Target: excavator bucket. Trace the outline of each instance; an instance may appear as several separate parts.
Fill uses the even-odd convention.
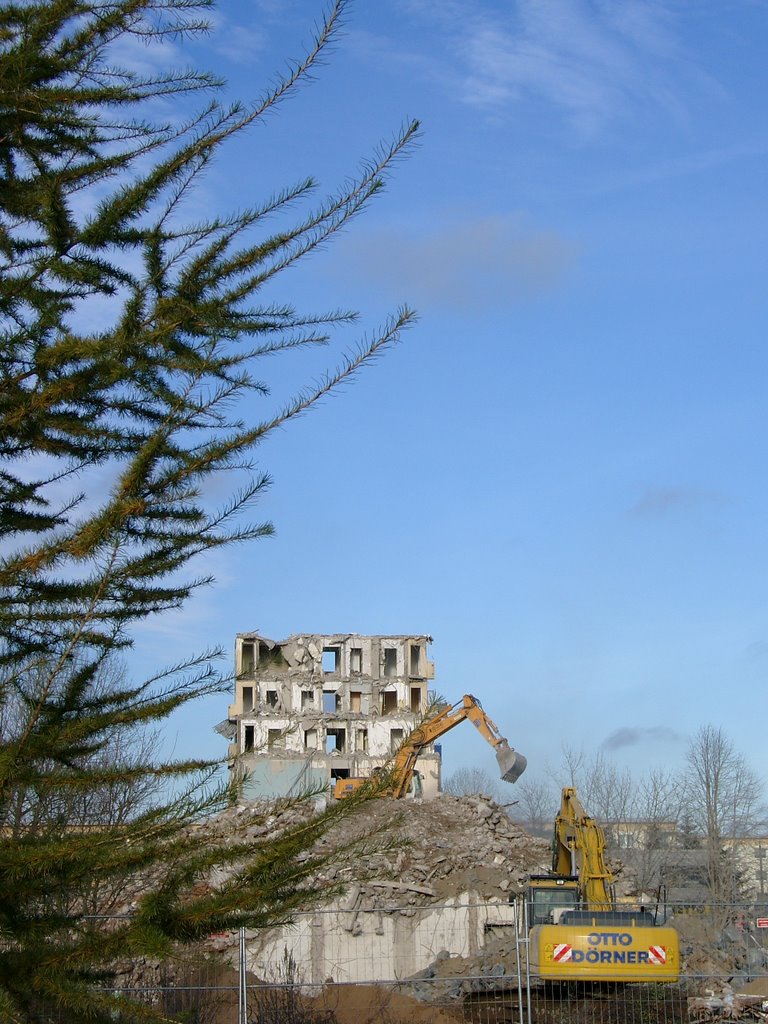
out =
[[[511,748],[506,740],[502,740],[496,747],[496,757],[499,767],[502,780],[511,783],[515,783],[525,770],[527,765],[527,759],[523,755]]]

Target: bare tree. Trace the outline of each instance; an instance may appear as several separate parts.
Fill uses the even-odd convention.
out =
[[[603,754],[598,752],[590,769],[588,780],[590,796],[591,813],[600,819],[610,827],[620,830],[629,821],[637,817],[636,796],[636,784],[629,769],[621,768]]]
[[[623,846],[621,856],[627,867],[626,877],[632,880],[632,887],[638,892],[652,892],[659,891],[671,860],[677,861],[679,854],[679,840],[677,828],[681,813],[680,780],[674,773],[660,770],[654,770],[639,780],[634,797],[635,821],[627,823],[624,836],[618,836],[618,845]],[[630,836],[630,829],[634,829],[634,836]],[[632,847],[631,855],[627,847]],[[670,853],[671,848],[678,851]]]
[[[601,752],[591,755],[582,748],[577,749],[564,744],[561,753],[560,776],[562,785],[566,784],[577,789],[582,803],[591,815],[607,826],[620,826],[636,816],[635,801],[636,786],[631,773],[628,769],[621,769]]]
[[[640,816],[652,826],[658,826],[664,823],[677,823],[682,813],[682,800],[680,779],[675,773],[654,768],[649,775],[640,779],[637,792],[637,805]]]
[[[22,776],[16,778],[0,817],[0,824],[13,835],[43,839],[64,829],[70,832],[98,834],[109,828],[126,824],[148,810],[153,800],[157,799],[157,784],[140,769],[153,757],[159,741],[159,729],[138,723],[129,729],[116,727],[105,731],[103,744],[87,749],[69,762],[68,769],[74,779],[87,773],[103,781],[84,786],[47,786],[38,779],[32,784]],[[107,914],[125,903],[127,879],[117,876],[108,880],[87,878],[58,905],[63,912],[77,911],[86,914]],[[18,692],[7,697],[3,706],[0,727],[5,742],[12,742],[27,729],[29,697],[38,698],[45,685],[47,665],[41,664],[30,676],[24,699]],[[117,656],[111,656],[102,661],[93,685],[93,699],[106,703],[127,685],[126,666]]]
[[[585,771],[589,756],[583,747],[576,748],[564,742],[561,747],[561,759],[557,768],[549,773],[555,783],[560,787],[567,785],[581,790]],[[585,792],[581,792],[582,802],[589,796]]]
[[[686,811],[695,830],[701,835],[706,853],[707,886],[715,900],[733,902],[741,897],[735,839],[753,834],[761,818],[760,801],[763,793],[760,780],[721,728],[710,725],[700,728],[690,741],[687,752],[684,785]]]
[[[475,767],[464,767],[456,770],[447,776],[443,784],[443,789],[446,793],[457,796],[476,795],[485,795],[501,803],[500,792],[497,782],[483,769]]]
[[[516,785],[516,793],[518,797],[518,805],[513,810],[512,817],[526,828],[532,834],[544,838],[552,836],[553,824],[559,804],[559,796],[552,784],[545,779],[527,776]]]
[[[38,779],[33,786],[22,776],[17,777],[12,790],[13,794],[0,813],[0,824],[14,833],[37,834],[65,825],[72,829],[124,824],[145,810],[156,789],[156,783],[135,770],[150,759],[158,743],[158,729],[139,724],[127,729],[116,726],[106,731],[103,744],[84,747],[82,754],[69,760],[68,769],[75,778],[87,768],[103,775],[103,782],[89,787],[74,785],[64,790],[59,787],[45,788]],[[42,661],[25,679],[25,690],[8,693],[2,708],[0,730],[5,741],[11,743],[28,727],[29,704],[41,699],[46,682],[48,665]],[[121,691],[127,684],[126,667],[118,657],[111,656],[102,660],[92,685],[93,699],[108,703],[112,695]],[[117,779],[113,769],[119,765],[125,774]]]
[[[577,789],[584,806],[603,825],[611,854],[621,860],[622,885],[630,892],[645,892],[659,889],[661,870],[670,855],[664,851],[677,818],[677,806],[674,795],[679,786],[671,776],[657,771],[638,781],[629,769],[620,767],[602,752],[590,756],[585,750],[564,746],[562,751],[561,776]]]

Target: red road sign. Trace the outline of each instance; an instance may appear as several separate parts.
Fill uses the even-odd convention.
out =
[[[756,926],[759,928],[768,928],[768,918],[757,918],[756,921]]]

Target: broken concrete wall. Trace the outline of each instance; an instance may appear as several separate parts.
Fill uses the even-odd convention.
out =
[[[235,653],[235,670],[238,682],[229,715],[233,718],[259,705],[267,708],[267,691],[274,690],[278,692],[282,709],[290,711],[301,711],[303,690],[307,688],[313,691],[318,709],[322,707],[320,694],[324,691],[341,691],[346,694],[354,689],[358,680],[369,696],[386,691],[396,693],[398,706],[407,711],[423,711],[426,707],[428,682],[434,678],[434,663],[427,658],[427,648],[432,639],[427,636],[370,637],[357,634],[314,636],[293,636],[283,641],[272,641],[251,632],[237,635]],[[419,701],[418,709],[414,705],[415,695]]]
[[[291,760],[287,759],[264,759],[252,764],[243,786],[243,798],[256,800],[266,791],[273,793],[278,797],[294,796],[307,790],[315,792],[323,788],[326,781],[325,771],[315,769],[304,759]]]
[[[508,903],[481,903],[477,893],[464,892],[440,906],[393,913],[380,909],[361,911],[355,909],[355,892],[348,897],[347,908],[339,907],[303,915],[291,926],[266,932],[252,932],[247,935],[249,969],[258,977],[269,978],[283,961],[286,950],[302,968],[302,984],[321,984],[331,978],[334,982],[396,981],[408,978],[432,964],[441,953],[464,957],[476,956],[482,950],[488,930],[494,926],[514,928],[515,908]]]

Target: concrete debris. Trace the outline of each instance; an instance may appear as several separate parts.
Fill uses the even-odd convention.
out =
[[[364,861],[343,865],[337,874],[359,888],[362,901],[381,900],[381,890],[393,892],[387,910],[394,912],[404,893],[418,897],[417,904],[421,906],[451,898],[464,891],[474,892],[482,900],[497,899],[506,901],[521,890],[528,874],[546,870],[550,859],[548,843],[531,836],[513,822],[489,797],[458,797],[442,794],[437,800],[424,802],[380,800],[365,805],[357,816],[344,822],[344,841],[360,838],[380,830],[392,847],[373,854]]]
[[[693,1022],[730,1021],[742,1019],[747,1020],[768,1021],[768,1001],[761,995],[735,993],[730,986],[726,985],[719,992],[709,991],[702,997],[688,998],[688,1019]]]
[[[388,892],[387,912],[395,912],[406,896],[415,898],[418,906],[438,903],[463,891],[475,892],[480,900],[497,899],[506,901],[520,891],[528,874],[547,870],[551,856],[546,841],[531,836],[488,797],[455,797],[444,793],[435,801],[372,800],[361,807],[358,813],[343,820],[320,841],[322,852],[376,835],[382,836],[381,848],[363,858],[340,857],[338,863],[331,862],[317,879],[318,884],[345,882],[349,888],[339,908],[348,910],[350,903],[379,904]],[[311,805],[298,804],[285,813],[262,818],[263,807],[242,805],[229,809],[213,821],[196,826],[202,837],[210,829],[226,834],[227,822],[236,820],[240,829],[238,840],[263,839],[315,812]],[[254,825],[243,830],[243,816],[254,815]]]
[[[439,1002],[452,1000],[471,994],[509,989],[510,985],[517,983],[518,964],[515,932],[513,927],[492,928],[486,935],[484,945],[472,956],[452,956],[445,950],[441,950],[430,965],[410,978],[407,990],[416,998],[423,1001]]]
[[[255,976],[268,979],[272,965],[286,948],[302,966],[302,985],[323,985],[329,976],[337,983],[398,980],[412,996],[422,999],[451,998],[498,985],[498,979],[514,974],[514,908],[509,904],[522,889],[529,874],[545,870],[550,858],[548,843],[529,835],[488,797],[456,797],[444,794],[434,801],[374,799],[338,822],[319,842],[319,848],[329,859],[311,885],[329,889],[328,902],[304,915],[293,927],[269,929],[248,936],[248,963]],[[297,805],[278,820],[256,820],[248,833],[259,839],[300,820],[307,810]],[[213,827],[225,829],[231,815],[243,824],[240,809],[232,808]],[[412,976],[429,967],[440,986]],[[359,842],[366,845],[366,855],[349,855],[348,846]],[[301,944],[303,934],[312,936],[309,962]],[[442,947],[442,955],[434,969],[430,964]],[[494,940],[496,930],[503,938]]]

